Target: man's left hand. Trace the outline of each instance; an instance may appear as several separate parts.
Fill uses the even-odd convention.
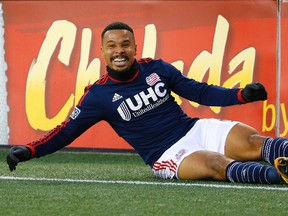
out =
[[[261,83],[255,82],[256,83],[252,83],[248,84],[242,89],[241,94],[244,101],[249,102],[257,101],[262,100],[266,100],[267,98],[267,92],[265,88]]]

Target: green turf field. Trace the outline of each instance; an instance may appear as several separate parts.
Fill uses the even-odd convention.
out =
[[[211,216],[238,215],[268,216],[287,215],[288,209],[288,185],[283,184],[277,185],[264,185],[238,184],[210,181],[195,181],[163,180],[155,179],[149,167],[144,164],[138,155],[130,154],[69,153],[65,152],[60,152],[20,164],[15,172],[11,173],[6,166],[5,160],[7,149],[0,149],[1,162],[0,167],[0,215],[50,216],[71,215],[83,216],[94,215],[124,215],[136,216],[141,215],[178,215],[207,215]]]

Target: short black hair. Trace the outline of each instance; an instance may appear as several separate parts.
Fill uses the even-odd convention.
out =
[[[133,30],[128,24],[121,22],[114,22],[106,26],[102,32],[101,37],[103,41],[104,34],[108,31],[111,30],[117,30],[121,29],[130,31],[133,35],[134,37],[134,34]]]

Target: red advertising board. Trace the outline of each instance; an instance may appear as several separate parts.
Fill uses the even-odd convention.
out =
[[[281,41],[281,45],[279,50],[280,56],[280,63],[279,70],[281,71],[280,76],[280,84],[279,82],[280,88],[280,102],[279,100],[280,108],[279,112],[280,124],[280,129],[279,134],[281,137],[288,136],[288,114],[286,110],[287,110],[288,106],[288,84],[287,86],[288,78],[288,60],[287,62],[288,56],[288,1],[286,0],[285,1],[281,1],[280,10],[281,15],[280,26],[280,31],[279,33]],[[270,113],[274,113],[274,105],[270,103]],[[272,127],[273,125],[269,126]]]
[[[9,144],[24,144],[45,134],[68,117],[82,95],[85,86],[96,81],[105,71],[105,63],[101,56],[101,30],[112,21],[124,21],[134,28],[138,49],[137,58],[147,57],[160,58],[171,63],[188,76],[197,80],[226,87],[242,87],[251,82],[262,82],[270,93],[267,101],[238,106],[222,108],[218,107],[204,107],[175,96],[177,101],[189,115],[204,118],[215,118],[237,120],[251,125],[266,135],[275,136],[276,72],[277,12],[277,2],[272,0],[236,1],[222,1],[217,1],[38,1],[3,1],[2,6],[4,19],[5,59],[8,66],[6,73],[8,78],[7,86],[9,111],[8,119],[10,132]],[[69,146],[73,147],[94,148],[109,148],[130,149],[131,147],[114,132],[106,122],[100,122],[87,131]],[[285,123],[288,119],[282,114],[283,120],[281,130],[283,136],[287,135]],[[287,97],[287,93],[282,93],[283,98]],[[283,111],[285,111],[285,101],[283,101]]]

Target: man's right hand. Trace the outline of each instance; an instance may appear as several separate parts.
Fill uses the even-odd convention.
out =
[[[7,155],[7,159],[6,157],[7,163],[11,172],[14,170],[16,170],[16,167],[19,162],[21,162],[29,160],[31,157],[31,151],[28,147],[22,146],[15,146],[11,148]]]

